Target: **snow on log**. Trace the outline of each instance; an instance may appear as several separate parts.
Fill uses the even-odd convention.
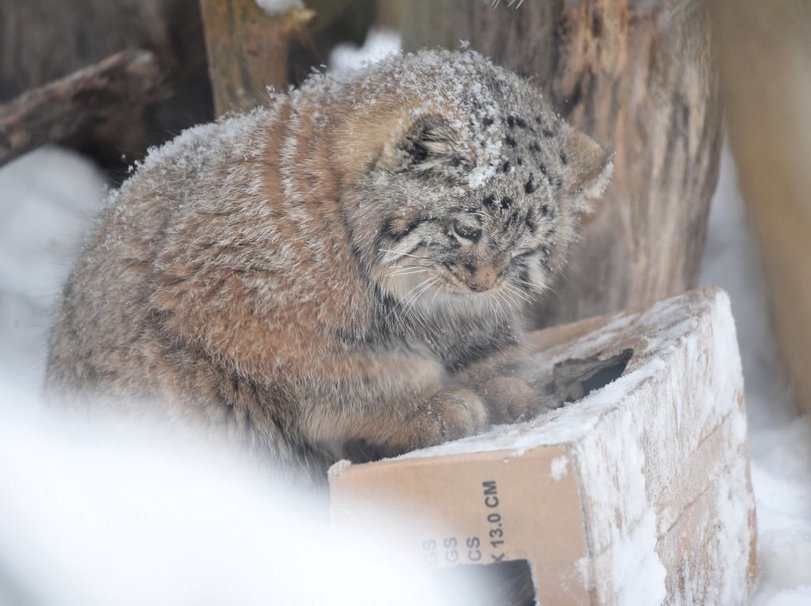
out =
[[[125,110],[165,98],[168,92],[162,72],[153,54],[146,51],[129,50],[114,54],[104,60],[44,86],[32,90],[0,107],[0,165],[46,143],[62,141]]]
[[[438,565],[527,560],[538,600],[544,604],[747,603],[756,573],[754,500],[750,480],[742,379],[734,324],[726,294],[716,289],[691,292],[656,304],[645,311],[583,321],[533,334],[533,367],[520,372],[543,393],[554,384],[561,368],[596,360],[622,360],[622,365],[580,399],[523,424],[498,427],[488,433],[378,462],[356,465],[340,462],[330,472],[333,523],[343,531],[364,524],[367,506],[390,511],[402,522],[403,510],[419,516],[410,527],[415,555]]]

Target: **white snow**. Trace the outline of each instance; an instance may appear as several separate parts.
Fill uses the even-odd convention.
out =
[[[362,47],[346,43],[337,45],[331,52],[329,58],[329,70],[338,73],[346,73],[379,61],[399,52],[401,47],[401,38],[399,32],[383,27],[373,27],[368,32]]]
[[[0,386],[6,381],[12,380],[28,393],[38,393],[44,370],[46,344],[53,305],[60,292],[62,282],[80,247],[82,236],[100,207],[106,185],[100,173],[77,155],[53,148],[45,148],[17,160],[0,170]]]
[[[385,529],[367,526],[378,547],[370,547],[369,538],[332,536],[324,510],[310,494],[295,493],[268,474],[230,458],[205,444],[179,442],[178,437],[93,423],[79,427],[52,420],[44,425],[20,421],[5,413],[0,424],[0,559],[3,565],[0,604],[113,604],[122,605],[231,604],[378,605],[446,604],[425,570],[397,555],[406,551],[390,547],[402,540]]]
[[[556,481],[558,481],[565,477],[568,473],[568,465],[569,461],[567,456],[561,455],[554,458],[550,463],[550,476]]]
[[[302,0],[256,0],[257,5],[270,15],[274,16],[279,15],[294,9],[303,9],[304,7]]]
[[[737,185],[735,169],[729,150],[725,148],[722,157],[720,182],[711,208],[708,239],[700,283],[720,285],[730,293],[733,313],[736,319],[745,383],[749,435],[752,460],[752,478],[757,501],[758,545],[761,573],[754,603],[758,605],[808,605],[811,594],[811,419],[796,414],[786,379],[778,358],[770,319],[767,292],[762,265]]]
[[[172,455],[159,448],[153,455],[131,442],[122,450],[114,439],[95,442],[90,433],[38,427],[29,421],[38,411],[38,395],[52,305],[85,231],[104,196],[102,178],[89,164],[70,153],[48,147],[0,169],[0,483],[0,560],[21,584],[21,589],[47,601],[57,592],[109,602],[116,585],[128,588],[133,602],[154,602],[150,587],[165,588],[169,598],[217,597],[239,585],[247,599],[273,591],[260,572],[278,566],[290,591],[317,591],[308,580],[314,569],[284,564],[284,557],[310,562],[315,552],[327,550],[318,573],[342,562],[310,524],[251,480],[240,483],[196,455]],[[730,293],[737,322],[746,381],[753,480],[757,498],[761,576],[755,604],[807,604],[811,598],[811,422],[795,413],[775,353],[760,268],[743,215],[731,161],[725,155],[720,186],[714,202],[702,282],[720,284]],[[656,562],[644,563],[659,588]],[[360,587],[351,565],[340,569]],[[185,562],[176,577],[166,572]],[[274,522],[275,518],[297,520],[287,525]],[[199,593],[189,596],[190,587],[199,587]],[[379,577],[394,581],[383,569]],[[630,568],[616,574],[634,574]]]

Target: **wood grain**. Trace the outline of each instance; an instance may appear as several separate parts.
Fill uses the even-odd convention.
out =
[[[210,76],[214,95],[215,112],[218,116],[230,111],[244,111],[265,103],[268,98],[267,85],[281,91],[286,90],[288,83],[289,42],[291,35],[302,28],[315,15],[306,9],[295,9],[278,16],[269,16],[252,0],[201,0]]]

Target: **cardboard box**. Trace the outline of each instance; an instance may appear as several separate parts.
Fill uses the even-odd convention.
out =
[[[620,377],[578,400],[523,424],[498,427],[485,434],[378,462],[356,465],[340,462],[330,472],[333,522],[343,530],[364,525],[364,510],[369,504],[385,511],[418,513],[419,517],[409,521],[415,556],[435,566],[528,560],[537,599],[541,604],[736,604],[748,602],[756,573],[754,501],[750,481],[741,368],[734,325],[727,296],[717,289],[689,292],[642,311],[586,321],[533,334],[533,366],[521,372],[526,380],[539,387],[552,383],[556,364],[568,359],[608,358],[631,348],[633,353]]]

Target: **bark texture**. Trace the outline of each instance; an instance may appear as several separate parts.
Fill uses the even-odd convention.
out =
[[[310,21],[315,14],[306,9],[294,9],[278,16],[271,16],[265,13],[254,0],[200,0],[205,27],[206,44],[210,77],[214,96],[215,114],[221,115],[229,111],[244,111],[265,103],[268,97],[267,87],[271,86],[277,90],[285,90],[288,84],[289,40]]]
[[[146,104],[168,96],[169,91],[162,73],[153,54],[145,51],[124,51],[45,86],[35,89],[0,107],[0,165],[5,163],[45,143],[63,141],[90,127],[103,123],[113,117],[140,109]]]
[[[721,135],[721,122],[718,80],[711,60],[709,20],[702,3],[691,0],[564,0],[524,2],[518,9],[462,0],[438,3],[419,0],[405,12],[404,41],[407,48],[438,45],[456,48],[461,40],[519,74],[535,78],[553,106],[573,125],[583,130],[615,154],[616,175],[612,186],[585,223],[582,237],[554,294],[538,308],[539,325],[555,324],[645,304],[687,290],[695,285],[704,243],[709,202],[717,181]]]

